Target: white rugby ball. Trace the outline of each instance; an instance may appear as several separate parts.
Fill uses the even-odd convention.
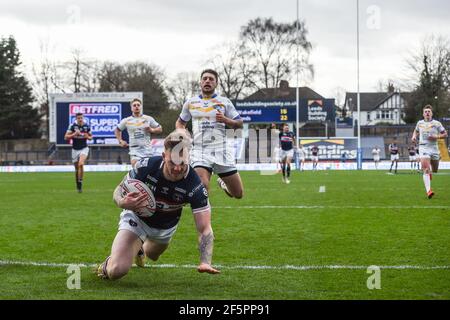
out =
[[[147,201],[146,206],[134,211],[136,214],[142,217],[151,217],[155,213],[156,209],[156,201],[153,193],[149,187],[145,183],[141,181],[136,179],[132,179],[128,178],[123,181],[121,185],[121,196],[124,197],[129,193],[136,192],[147,195]]]

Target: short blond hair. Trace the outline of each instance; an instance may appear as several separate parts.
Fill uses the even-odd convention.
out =
[[[176,146],[181,143],[182,143],[182,149],[187,148],[188,150],[190,149],[192,144],[192,140],[190,134],[186,131],[188,130],[180,129],[176,129],[167,136],[164,141],[164,148],[166,151],[170,151]]]

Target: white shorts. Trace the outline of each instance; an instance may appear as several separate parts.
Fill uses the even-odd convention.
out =
[[[314,162],[318,162],[319,161],[319,157],[317,156],[311,156],[311,160]]]
[[[131,148],[131,146],[129,151],[130,159],[133,160],[140,160],[140,159],[149,157],[153,156],[153,149],[150,147],[135,147]]]
[[[79,161],[80,155],[85,155],[87,158],[89,154],[89,147],[85,147],[85,148],[78,150],[72,149],[72,162],[75,163]]]
[[[229,175],[238,172],[233,158],[228,149],[223,152],[216,152],[216,150],[206,149],[199,149],[193,148],[191,154],[191,166],[194,168],[198,167],[202,167],[206,169],[212,173],[213,172],[219,175]]]
[[[373,160],[375,161],[373,162],[379,162],[380,160],[380,156],[374,156]]]
[[[396,155],[391,154],[391,161],[399,160],[399,154],[394,154]]]
[[[293,149],[289,150],[282,150],[281,148],[280,153],[280,159],[283,160],[287,158],[288,158],[292,159],[294,155],[294,151]]]
[[[175,226],[169,229],[161,229],[153,228],[149,226],[136,216],[132,211],[128,210],[123,210],[120,216],[119,226],[119,230],[127,230],[132,232],[138,236],[143,243],[147,239],[148,239],[161,244],[168,244],[171,240],[176,231],[178,225]]]
[[[440,160],[440,153],[438,149],[436,148],[424,146],[420,146],[419,144],[419,157],[422,158],[428,158],[432,160]]]
[[[409,161],[416,161],[417,159],[417,157],[415,155],[413,156],[410,155],[409,157]]]

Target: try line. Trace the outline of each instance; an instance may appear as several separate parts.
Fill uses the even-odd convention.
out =
[[[228,265],[215,265],[218,269],[241,270],[296,270],[300,271],[317,270],[334,270],[338,269],[349,270],[365,270],[374,265],[303,265],[288,265],[274,266],[254,265],[256,266],[248,265],[238,265],[232,266]],[[57,263],[43,262],[23,261],[0,260],[0,266],[34,266],[43,267],[66,268],[70,266],[78,266],[84,268],[94,268],[97,264],[79,263],[75,263],[71,264],[67,263]],[[385,266],[379,265],[379,269],[408,270],[446,270],[450,269],[450,266],[434,266],[412,265],[397,265]],[[180,269],[196,269],[197,265],[192,265],[184,264],[180,265],[174,264],[162,264],[146,265],[145,268]]]
[[[212,209],[449,209],[450,213],[450,206],[419,206],[415,205],[409,206],[345,206],[347,205],[340,206],[332,205],[328,206],[318,205],[264,205],[254,206],[250,205],[248,206],[213,206]]]

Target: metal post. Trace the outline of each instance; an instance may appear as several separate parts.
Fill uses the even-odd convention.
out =
[[[362,158],[361,137],[360,114],[360,42],[359,19],[359,0],[357,0],[357,4],[356,2],[357,8],[357,122],[357,145],[358,143],[357,150],[357,169],[360,170],[362,169]]]

